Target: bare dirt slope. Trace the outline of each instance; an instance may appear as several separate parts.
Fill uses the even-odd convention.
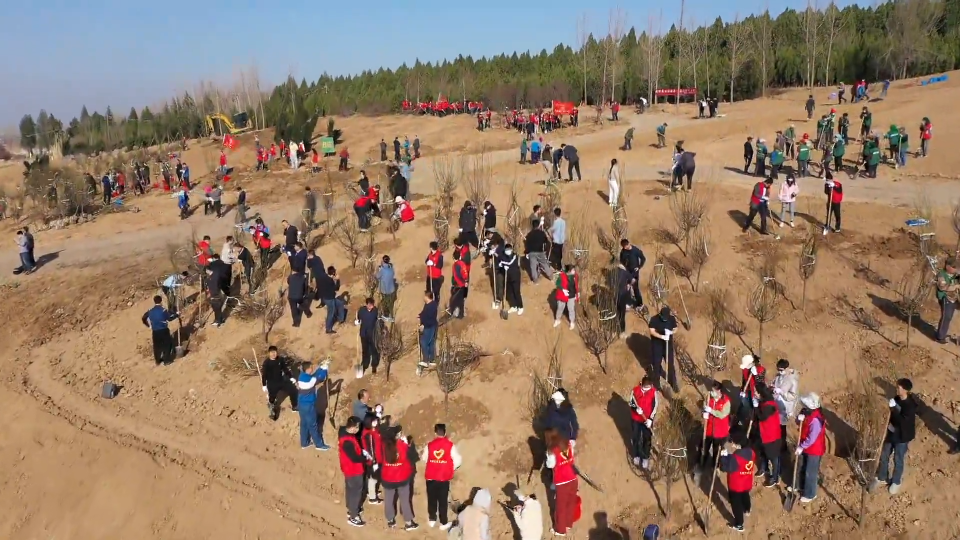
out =
[[[220,221],[198,214],[181,224],[172,200],[157,194],[134,200],[142,212],[103,216],[92,224],[37,234],[38,255],[58,254],[35,275],[3,280],[0,310],[7,331],[0,334],[0,409],[9,431],[0,446],[2,514],[0,536],[34,538],[275,538],[320,537],[382,539],[384,519],[379,508],[366,509],[367,529],[346,527],[336,455],[299,450],[296,418],[286,407],[277,423],[268,420],[256,373],[236,367],[264,350],[259,324],[230,319],[224,329],[203,328],[191,339],[189,356],[169,368],[155,369],[149,357],[149,336],[139,320],[155,291],[156,279],[173,270],[165,252],[168,243],[183,244],[192,231],[213,236],[216,247],[232,229],[232,213]],[[871,104],[878,127],[903,122],[912,127],[929,115],[937,128],[931,156],[900,170],[882,168],[880,179],[848,179],[843,233],[822,239],[817,271],[809,284],[805,314],[799,311],[798,255],[806,225],[822,219],[823,191],[819,179],[801,180],[800,228],[779,230],[780,240],[738,232],[752,180],[724,168],[740,168],[742,143],[748,134],[768,138],[802,114],[803,90],[721,108],[725,118],[694,121],[692,108],[663,107],[641,117],[625,113],[621,125],[548,136],[549,141],[577,144],[583,160],[584,183],[564,185],[562,205],[570,222],[607,225],[605,168],[613,156],[625,163],[630,237],[654,260],[656,228],[672,223],[667,194],[660,172],[669,165],[668,151],[651,148],[654,125],[667,120],[670,135],[698,154],[698,189],[708,190],[712,256],[696,284],[676,278],[669,303],[677,308],[681,290],[693,324],[681,337],[692,358],[701,363],[710,330],[704,291],[719,284],[730,288],[733,311],[748,324],[742,341],[728,335],[730,364],[759,343],[758,324],[745,314],[743,300],[758,285],[754,270],[758,255],[778,243],[784,256],[780,272],[787,294],[780,317],[765,326],[763,356],[767,365],[783,356],[801,371],[801,390],[820,392],[830,416],[831,447],[840,455],[851,436],[844,407],[857,362],[875,370],[877,394],[888,392],[892,378],[910,375],[926,404],[910,454],[904,492],[894,501],[884,493],[870,498],[863,537],[947,538],[956,536],[954,460],[944,454],[955,430],[956,346],[939,346],[929,338],[938,313],[932,301],[914,321],[911,350],[900,351],[905,326],[892,304],[898,279],[913,263],[917,246],[902,227],[922,189],[937,206],[950,206],[958,157],[947,148],[956,128],[949,112],[958,92],[950,82],[927,89],[896,84],[887,100]],[[352,326],[326,337],[316,316],[295,330],[286,315],[271,334],[271,342],[305,358],[332,355],[334,380],[344,380],[322,408],[342,422],[356,391],[365,386],[421,445],[434,422],[446,421],[465,459],[451,496],[465,500],[472,487],[487,487],[499,498],[509,482],[545,496],[536,475],[527,481],[532,459],[527,440],[533,433],[523,413],[532,370],[542,371],[556,335],[563,348],[564,381],[580,414],[579,464],[605,489],[601,494],[583,485],[584,517],[573,538],[638,538],[637,527],[656,520],[665,495],[662,483],[651,484],[628,465],[623,402],[649,364],[649,342],[641,319],[630,316],[627,339],[612,346],[605,375],[574,332],[551,330],[547,301],[552,285],[523,283],[526,312],[503,323],[490,308],[490,290],[476,264],[464,333],[488,353],[446,407],[433,375],[416,379],[413,354],[393,365],[391,377],[352,379],[356,340]],[[539,201],[541,169],[517,164],[514,132],[477,133],[470,119],[405,118],[337,120],[355,157],[373,151],[380,137],[418,134],[428,150],[416,165],[412,190],[423,195],[432,189],[432,168],[443,151],[492,149],[487,156],[495,171],[492,199],[504,213],[511,181],[519,180],[524,211]],[[756,490],[748,537],[856,537],[859,494],[844,458],[832,455],[823,467],[824,487],[817,501],[784,516],[776,490]],[[402,228],[395,243],[383,230],[377,234],[377,255],[390,253],[402,282],[400,318],[412,335],[424,275],[421,262],[433,234],[430,197],[417,199],[418,221]],[[252,138],[245,138],[236,158],[236,180],[250,190],[253,207],[273,226],[298,216],[303,185],[324,187],[327,177],[284,171],[250,174]],[[695,515],[707,505],[704,485],[674,488],[670,527],[684,537],[700,536]],[[494,538],[512,537],[508,516],[495,506],[492,517]],[[330,241],[319,250],[326,263],[348,268],[343,251]],[[195,142],[187,156],[196,172],[214,149]],[[710,537],[725,538],[726,504],[714,510]],[[956,238],[945,213],[936,223],[940,242],[952,248]],[[852,316],[858,306],[880,321],[879,332],[865,330]],[[97,397],[104,379],[124,386],[119,398],[108,402]],[[363,289],[355,271],[344,271],[354,310]],[[618,152],[627,123],[638,128],[633,152]],[[597,530],[594,515],[601,512],[628,535]],[[426,521],[421,478],[414,504],[421,525]],[[702,390],[685,381],[681,395],[693,404]],[[13,267],[18,254],[9,248],[0,252],[2,267]],[[677,246],[663,245],[664,256],[684,259]],[[730,368],[717,376],[738,385],[739,374]],[[270,287],[280,286],[283,270],[275,270]],[[328,442],[335,440],[333,426],[323,428]],[[856,117],[859,105],[840,107]],[[425,528],[416,537],[441,536]]]

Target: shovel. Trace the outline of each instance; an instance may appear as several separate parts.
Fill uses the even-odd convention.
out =
[[[575,464],[574,469],[577,475],[584,480],[587,484],[598,492],[603,493],[603,489],[597,484],[587,475],[580,470]]]
[[[712,508],[712,504],[714,491],[719,469],[719,457],[718,455],[714,468],[713,477],[711,483],[710,489],[708,493],[707,507],[703,517],[704,531],[706,534],[709,529],[709,521]]]
[[[800,462],[799,456],[795,456],[795,461],[793,470],[792,483],[786,494],[783,505],[783,510],[786,512],[791,512],[799,495],[798,491],[796,488],[799,460]]]
[[[180,300],[180,296],[181,295],[177,294],[176,299],[178,318],[177,343],[175,350],[175,358],[178,359],[185,357],[186,349],[182,344],[182,319],[180,316],[181,309]]]
[[[707,424],[708,420],[705,420],[704,425],[702,438],[700,458],[697,465],[694,470],[693,476],[694,482],[699,485],[702,475],[703,467],[705,462],[705,458],[707,454],[706,444],[707,428]]]

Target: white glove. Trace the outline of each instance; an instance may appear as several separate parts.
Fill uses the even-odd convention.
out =
[[[830,181],[826,182],[826,187],[831,188],[831,189],[835,187],[835,183],[833,181]]]
[[[359,326],[361,324],[359,319],[356,319],[355,322],[355,326]]]
[[[297,380],[295,378],[291,378],[289,379],[292,384],[296,384]]]
[[[757,377],[758,373],[756,366],[751,366],[750,371],[751,374]]]
[[[798,422],[802,422],[804,420],[805,416],[806,415],[801,414],[797,416],[797,418]]]
[[[576,446],[576,440],[570,440],[569,443],[570,443],[570,447],[572,448]]]
[[[897,406],[895,399],[891,398],[889,401],[889,407],[891,407],[892,408]]]
[[[706,411],[703,412],[703,417],[705,420],[709,419],[710,415],[710,413]]]
[[[803,451],[803,449],[798,446],[795,452],[796,455],[798,456],[802,455]]]
[[[262,389],[264,393],[267,393],[268,390],[266,386],[263,386]]]
[[[324,360],[320,365],[322,369],[326,370],[329,368],[330,364],[330,360]]]
[[[365,458],[369,460],[372,460],[372,457],[367,450],[362,450],[362,453]]]
[[[740,392],[739,395],[741,398],[745,398],[746,397],[746,393],[744,392]]]
[[[756,408],[758,407],[759,403],[759,402],[755,397],[752,401],[753,407]]]
[[[722,449],[720,453],[721,456],[728,456],[729,454],[729,453],[726,449]]]
[[[430,267],[434,266],[434,265],[433,261],[429,260],[426,263],[426,265]]]
[[[374,472],[378,471],[379,467],[380,467],[379,464],[374,464],[373,466],[373,470]]]
[[[383,412],[383,406],[379,404],[375,406],[374,411],[377,417],[381,419]]]
[[[705,406],[703,410],[704,413],[709,414],[713,412],[713,411],[712,407],[708,406]]]
[[[645,421],[645,425],[647,428],[651,428],[653,423],[652,419],[648,419]]]
[[[569,291],[566,289],[562,289],[562,292],[565,297],[569,298]]]
[[[782,391],[780,388],[776,388],[775,386],[774,390],[774,394],[779,395],[783,394],[782,393]]]
[[[462,233],[463,232],[462,228],[458,228],[458,232]]]

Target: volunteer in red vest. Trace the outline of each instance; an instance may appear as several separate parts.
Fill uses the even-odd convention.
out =
[[[547,447],[545,465],[552,470],[555,501],[554,507],[553,526],[551,533],[555,536],[566,536],[569,530],[580,517],[580,499],[578,489],[578,478],[575,467],[574,445],[555,429],[548,429],[545,433],[545,441]]]
[[[714,381],[706,402],[703,412],[703,417],[706,423],[705,443],[703,448],[704,456],[710,456],[709,465],[716,461],[719,450],[728,439],[730,434],[730,418],[731,404],[729,399],[723,392],[720,382]]]
[[[436,437],[425,446],[422,452],[421,461],[426,464],[424,471],[428,504],[428,524],[431,528],[435,526],[439,516],[440,530],[445,531],[451,527],[452,522],[448,520],[448,505],[450,482],[453,478],[455,472],[461,465],[462,459],[455,445],[446,436],[446,426],[442,424],[436,424],[434,430]]]
[[[361,516],[365,465],[367,461],[357,437],[360,427],[360,421],[352,416],[339,430],[338,452],[341,470],[345,478],[345,498],[348,515],[348,524],[358,527],[366,525]]]
[[[833,232],[839,233],[841,229],[841,204],[843,200],[843,187],[840,181],[834,178],[831,171],[827,170],[825,177],[825,183],[824,192],[828,199],[828,210],[827,220],[824,226],[824,231],[830,230],[830,217],[833,216],[834,222]]]
[[[763,487],[774,487],[779,483],[781,469],[780,464],[780,458],[783,447],[783,441],[781,431],[779,409],[772,392],[765,384],[758,384],[757,389],[759,396],[759,405],[756,412],[759,435],[761,444],[760,453],[758,460],[758,476],[769,473]]]
[[[569,321],[569,326],[571,330],[575,330],[576,312],[576,303],[580,297],[579,277],[574,266],[569,264],[565,266],[563,273],[559,273],[556,281],[557,289],[556,295],[557,299],[557,304],[554,324],[554,328],[558,327],[561,323],[561,318],[566,309]]]
[[[644,469],[648,469],[653,434],[652,427],[659,403],[657,393],[649,376],[644,376],[639,385],[633,388],[630,401],[632,430],[631,435],[631,451],[634,465]]]
[[[742,228],[742,232],[747,233],[755,218],[759,213],[760,219],[760,234],[767,235],[767,219],[769,215],[769,209],[768,205],[770,194],[770,188],[773,182],[772,177],[767,177],[762,182],[758,182],[754,187],[751,193],[749,211],[747,219]]]
[[[383,504],[378,495],[380,472],[380,464],[384,462],[382,437],[379,430],[379,418],[372,414],[366,416],[363,420],[363,427],[360,437],[361,447],[366,459],[366,484],[367,502],[372,505]]]
[[[368,195],[362,195],[354,202],[354,209],[358,219],[358,226],[361,232],[365,232],[368,231],[371,225],[370,221],[371,205],[370,200]]]
[[[197,250],[197,254],[198,264],[201,268],[205,268],[210,263],[210,256],[212,253],[210,236],[204,236],[202,240],[198,243]]]
[[[440,295],[443,278],[442,272],[444,260],[443,255],[439,248],[439,244],[435,241],[431,241],[429,245],[430,252],[425,260],[425,264],[427,268],[426,285],[425,291],[433,293],[435,298],[439,304]]]
[[[755,408],[756,408],[759,402],[759,397],[756,390],[757,383],[766,384],[765,377],[766,374],[765,369],[760,363],[760,358],[752,355],[746,355],[742,357],[740,366],[742,375],[740,398],[740,408],[737,413],[740,421],[747,425]]]
[[[800,462],[800,471],[798,475],[799,486],[793,486],[793,489],[801,489],[801,503],[809,503],[817,498],[817,485],[822,457],[826,451],[826,423],[822,413],[819,395],[815,393],[810,393],[800,398],[802,408],[797,417],[800,427],[799,443],[795,453]]]
[[[219,158],[219,164],[221,173],[225,175],[227,171],[227,158],[224,150],[221,150],[221,154]]]
[[[397,196],[394,201],[397,209],[396,213],[401,223],[406,223],[414,221],[414,212],[411,205],[401,196]]]
[[[411,459],[411,451],[407,438],[403,436],[399,429],[395,428],[383,434],[384,461],[380,467],[382,485],[384,490],[385,502],[385,515],[388,528],[392,529],[396,527],[396,514],[398,501],[405,522],[405,530],[409,531],[416,530],[419,526],[414,521],[414,516],[412,508],[412,487],[414,471]]]
[[[929,151],[930,141],[932,138],[932,123],[928,117],[923,117],[921,125],[921,148],[918,157],[926,157]]]
[[[739,440],[730,444],[730,449],[722,449],[719,466],[722,471],[727,473],[727,489],[734,520],[730,528],[739,532],[744,532],[744,516],[749,514],[751,510],[751,503],[750,492],[752,488],[756,468],[754,451],[747,445],[745,440]]]
[[[465,315],[465,299],[468,291],[469,267],[462,261],[461,250],[455,250],[453,254],[454,262],[452,266],[451,287],[451,295],[448,312],[454,317],[459,319],[463,319]],[[460,241],[459,237],[456,241]],[[470,248],[467,248],[468,253]]]
[[[379,217],[381,216],[381,211],[379,201],[380,185],[378,184],[369,188],[367,191],[368,198],[373,215]]]

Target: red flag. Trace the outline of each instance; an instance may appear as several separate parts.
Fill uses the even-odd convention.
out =
[[[223,142],[223,146],[224,146],[232,150],[234,150],[236,146],[237,142],[235,138],[228,134],[224,136]]]

